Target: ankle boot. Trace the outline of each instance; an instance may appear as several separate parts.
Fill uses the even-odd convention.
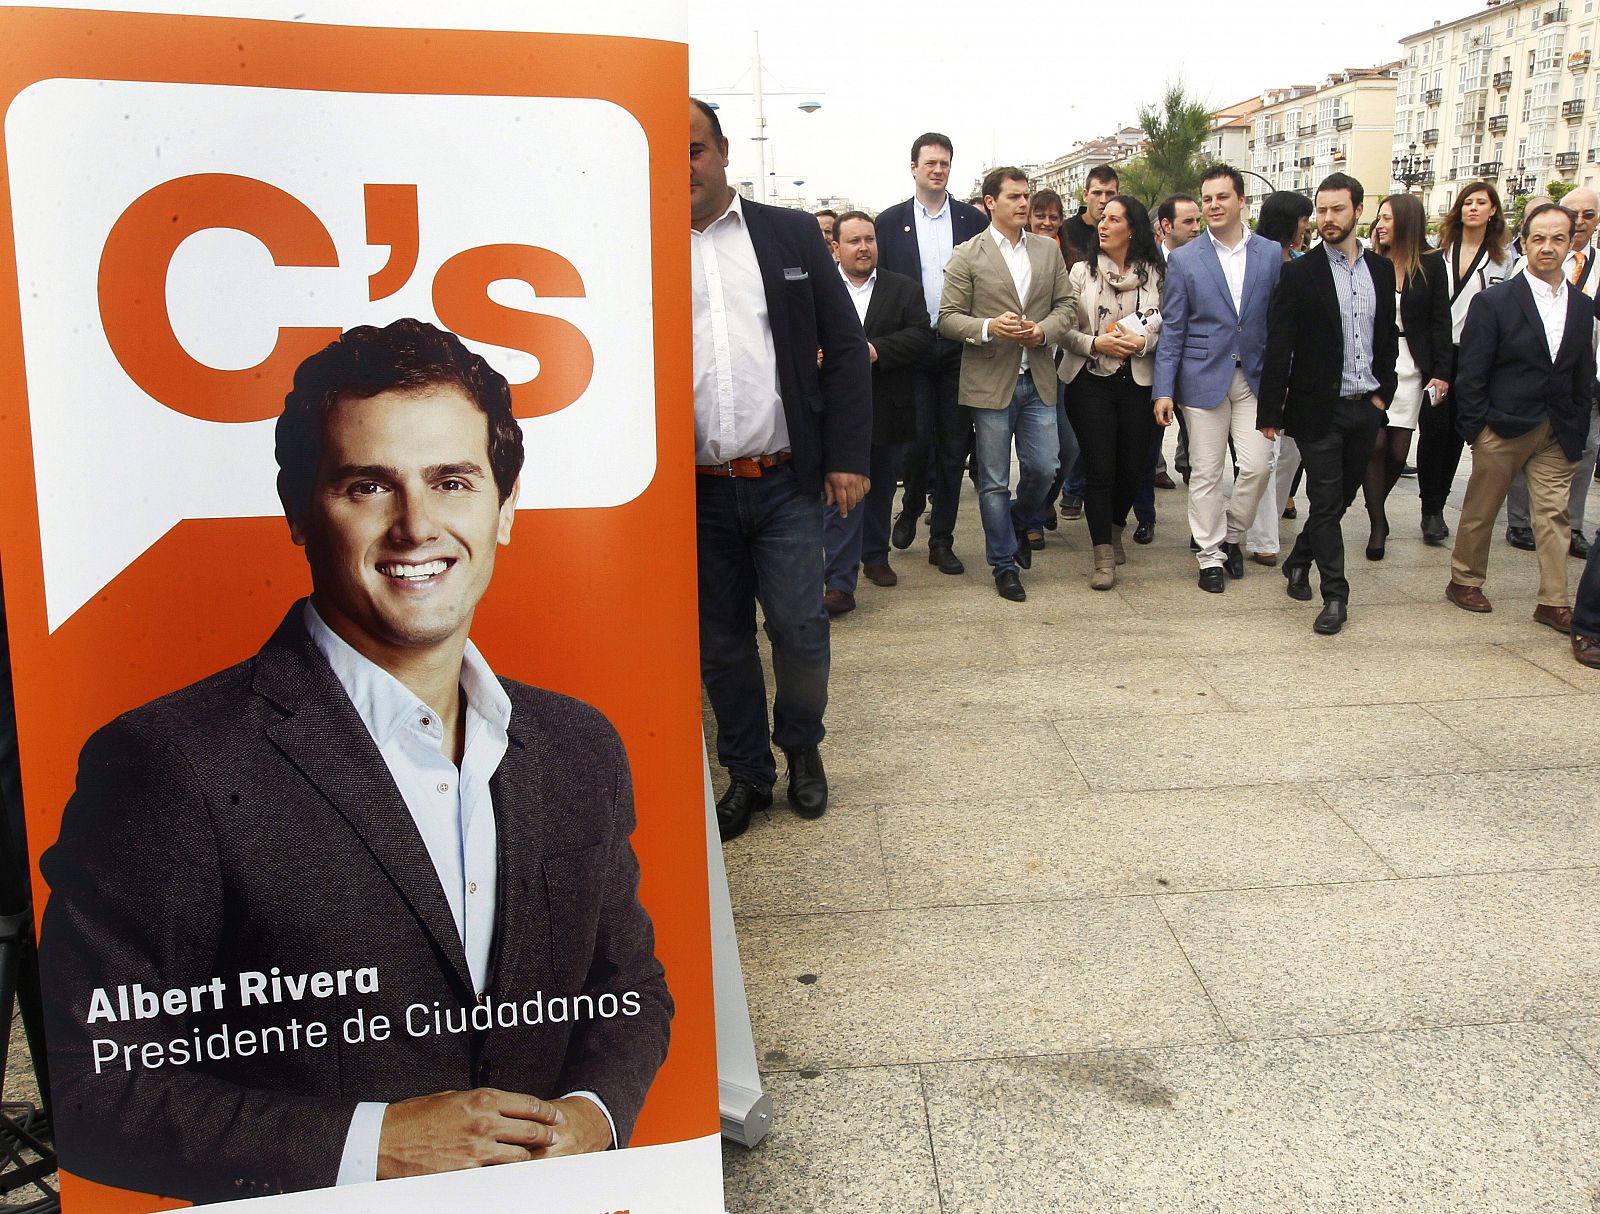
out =
[[[1104,545],[1095,545],[1093,549],[1093,570],[1090,580],[1091,588],[1097,590],[1111,590],[1115,583],[1115,572],[1116,560],[1113,545]]]
[[[1126,563],[1126,552],[1123,541],[1125,526],[1112,526],[1112,542],[1111,547],[1113,551],[1116,565],[1122,565]]]

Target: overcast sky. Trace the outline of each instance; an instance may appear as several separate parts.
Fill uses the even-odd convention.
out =
[[[701,92],[725,87],[748,93],[758,21],[767,90],[768,170],[775,171],[780,195],[843,195],[875,211],[910,194],[909,149],[913,137],[929,128],[949,135],[956,146],[951,190],[963,196],[986,163],[1045,163],[1086,139],[1135,122],[1139,106],[1159,99],[1168,81],[1176,81],[1217,109],[1281,84],[1318,82],[1331,71],[1398,60],[1400,37],[1483,9],[1482,0],[1350,0],[1343,4],[1248,3],[1231,6],[1162,0],[1141,4],[1121,0],[998,9],[980,0],[767,5],[727,0],[690,0],[690,87]],[[731,147],[730,181],[757,176],[754,107],[749,96],[716,96]],[[808,115],[795,107],[804,100],[821,101],[822,109]],[[805,90],[798,96],[770,96],[778,88]]]

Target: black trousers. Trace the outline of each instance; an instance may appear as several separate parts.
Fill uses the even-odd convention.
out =
[[[901,476],[904,483],[902,510],[919,518],[931,497],[929,547],[950,546],[957,516],[962,476],[972,445],[973,428],[969,411],[957,403],[962,343],[935,336],[933,347],[913,373],[916,408],[916,437],[906,448]],[[929,468],[933,470],[930,495]]]
[[[1417,453],[1417,472],[1422,514],[1441,514],[1459,466],[1464,443],[1457,427],[1454,394],[1450,392],[1441,404],[1434,406],[1424,401],[1419,416],[1419,431]]]
[[[1093,544],[1111,544],[1113,526],[1124,526],[1141,480],[1149,469],[1152,432],[1157,428],[1152,411],[1151,388],[1136,383],[1127,364],[1112,376],[1094,375],[1086,365],[1073,380],[1067,398],[1067,412],[1080,444],[1086,472],[1084,511]]]
[[[1309,499],[1309,513],[1284,568],[1309,568],[1313,560],[1319,569],[1323,599],[1349,601],[1349,586],[1345,574],[1341,520],[1362,484],[1378,430],[1384,423],[1384,412],[1365,395],[1357,399],[1340,398],[1331,403],[1326,432],[1313,439],[1295,436],[1302,457],[1306,492]]]

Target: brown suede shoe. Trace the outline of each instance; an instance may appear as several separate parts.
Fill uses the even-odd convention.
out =
[[[1596,669],[1600,669],[1600,639],[1574,633],[1571,638],[1573,654],[1576,661],[1585,666]]]
[[[1459,607],[1475,613],[1487,613],[1492,611],[1492,605],[1480,588],[1467,586],[1452,581],[1447,584],[1444,597]]]
[[[836,616],[847,613],[855,608],[856,604],[853,594],[839,590],[830,589],[826,591],[823,597],[823,606],[829,616]]]
[[[1558,607],[1540,604],[1535,609],[1532,617],[1535,621],[1565,634],[1571,634],[1572,612],[1570,607]]]
[[[891,587],[897,585],[898,577],[893,568],[886,563],[884,564],[863,565],[862,572],[867,579],[874,584],[881,587]]]
[[[1278,554],[1275,552],[1256,552],[1252,554],[1252,560],[1261,565],[1269,567],[1275,567],[1278,562]]]

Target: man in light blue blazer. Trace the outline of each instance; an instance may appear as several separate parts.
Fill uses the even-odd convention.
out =
[[[1200,203],[1208,233],[1173,251],[1168,260],[1162,302],[1163,330],[1156,354],[1153,394],[1156,418],[1164,427],[1174,420],[1175,402],[1182,407],[1190,441],[1189,524],[1199,548],[1199,587],[1220,594],[1225,588],[1224,571],[1234,579],[1244,576],[1242,543],[1267,484],[1272,446],[1257,429],[1257,407],[1268,329],[1269,307],[1284,257],[1278,243],[1252,234],[1244,222],[1245,199],[1242,175],[1230,166],[1216,165],[1204,172]],[[1221,486],[1231,438],[1238,470],[1231,498],[1225,504]]]

